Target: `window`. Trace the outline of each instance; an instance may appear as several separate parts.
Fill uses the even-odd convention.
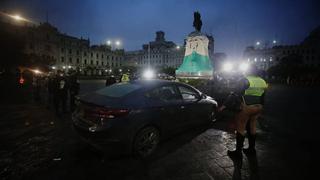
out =
[[[99,65],[99,63],[100,62],[96,61],[96,65]]]
[[[61,57],[61,61],[63,64],[64,60],[64,57]]]
[[[61,52],[64,52],[66,50],[63,48],[61,48]]]
[[[72,58],[70,57],[69,59],[69,63],[72,63]]]
[[[190,101],[195,101],[199,99],[199,93],[192,89],[188,87],[184,86],[179,86],[179,90],[182,96],[183,100]]]
[[[79,64],[79,58],[77,58],[76,62],[77,60],[77,64]]]
[[[79,50],[78,51],[77,49],[76,54],[79,55]]]
[[[84,56],[87,56],[87,54],[88,53],[84,52]]]
[[[97,94],[105,96],[117,98],[122,97],[132,92],[141,88],[142,86],[138,84],[128,83],[119,83],[107,87],[100,90],[96,91]]]
[[[93,65],[93,60],[91,60],[90,64]]]
[[[146,93],[145,96],[151,99],[156,100],[160,100],[164,102],[169,102],[174,101],[181,100],[181,97],[175,87],[170,85],[166,85],[154,89]]]
[[[103,67],[104,63],[104,62],[101,63]]]
[[[99,58],[99,54],[97,52],[96,57],[97,58]]]
[[[87,60],[85,58],[84,63],[85,64],[87,64]]]
[[[91,53],[91,57],[93,57],[93,53]]]
[[[73,53],[72,52],[71,48],[70,50],[69,48],[69,54]]]

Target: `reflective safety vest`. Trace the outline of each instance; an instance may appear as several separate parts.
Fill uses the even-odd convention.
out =
[[[121,82],[127,82],[131,79],[129,79],[129,75],[125,74],[123,74],[121,78]]]
[[[262,96],[265,90],[268,86],[264,79],[261,78],[257,76],[247,76],[246,78],[249,82],[249,87],[246,91],[245,89],[245,95],[250,96]]]

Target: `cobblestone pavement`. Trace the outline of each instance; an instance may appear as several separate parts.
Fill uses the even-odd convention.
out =
[[[182,133],[162,142],[154,157],[146,160],[141,160],[128,156],[109,154],[104,155],[92,148],[82,141],[78,137],[71,129],[71,122],[68,114],[58,118],[53,115],[51,111],[41,105],[30,103],[18,105],[11,105],[1,106],[0,140],[1,144],[0,155],[0,179],[122,179],[151,179],[155,180],[166,179],[178,180],[193,179],[213,180],[238,179],[298,179],[311,177],[314,167],[312,161],[312,157],[309,153],[314,152],[314,140],[319,140],[312,135],[309,143],[308,138],[301,138],[298,144],[303,143],[308,149],[297,147],[293,149],[297,144],[291,139],[290,129],[284,131],[285,135],[280,136],[278,130],[284,125],[278,124],[272,124],[287,116],[286,112],[281,115],[272,112],[277,111],[271,102],[282,101],[278,93],[284,93],[285,87],[277,87],[270,94],[270,101],[266,102],[266,111],[259,124],[257,143],[257,157],[244,157],[242,163],[238,161],[232,161],[226,154],[226,150],[234,148],[234,135],[224,131],[226,124],[222,121],[217,122],[210,126],[196,128]],[[297,155],[297,153],[303,154],[303,157]],[[304,132],[304,128],[299,130]]]

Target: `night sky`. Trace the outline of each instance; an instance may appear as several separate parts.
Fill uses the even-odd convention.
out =
[[[55,26],[62,32],[73,36],[80,37],[90,38],[92,44],[99,44],[104,43],[108,40],[121,39],[123,46],[126,50],[136,50],[141,49],[142,44],[154,39],[155,37],[155,31],[161,30],[166,33],[166,39],[182,44],[184,39],[190,32],[194,30],[192,26],[193,20],[193,12],[198,10],[201,14],[203,23],[202,31],[213,35],[215,39],[215,52],[225,52],[231,58],[236,58],[241,56],[245,47],[253,44],[257,41],[266,42],[275,39],[282,44],[292,44],[301,42],[308,34],[311,30],[320,25],[320,5],[319,0],[56,0],[52,1],[38,0],[2,0],[0,10],[9,13],[17,13],[36,22],[42,22],[46,20],[46,13],[48,13],[49,22]]]

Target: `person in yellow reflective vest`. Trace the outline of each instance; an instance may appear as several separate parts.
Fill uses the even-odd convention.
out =
[[[130,81],[129,75],[127,74],[123,74],[121,78],[121,82],[126,82]]]
[[[257,76],[247,76],[238,81],[237,89],[232,93],[228,97],[221,107],[218,109],[221,111],[226,108],[234,110],[235,114],[234,120],[236,133],[236,148],[233,152],[228,150],[228,155],[232,158],[242,158],[242,149],[247,155],[255,154],[256,125],[257,118],[259,117],[262,111],[264,101],[263,99],[265,90],[267,87],[267,83],[261,78]],[[249,142],[249,147],[243,150],[243,145],[245,137],[245,131],[247,131],[248,138]]]

